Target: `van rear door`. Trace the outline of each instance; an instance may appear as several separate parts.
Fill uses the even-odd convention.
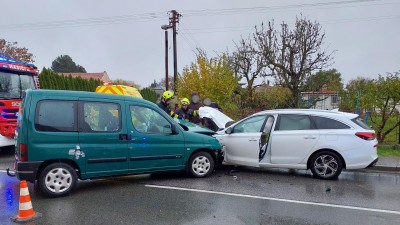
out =
[[[71,97],[66,98],[62,96],[54,96],[50,99],[40,100],[43,96],[34,95],[32,98],[30,106],[35,108],[30,110],[29,116],[29,120],[35,122],[23,124],[28,131],[29,136],[27,135],[20,135],[23,136],[28,136],[29,140],[28,145],[28,155],[29,161],[43,161],[51,159],[71,159],[75,161],[81,169],[84,164],[83,160],[75,157],[74,152],[78,143],[77,120],[77,98]],[[19,139],[20,144],[24,143],[27,140]],[[29,113],[28,112],[29,108],[25,108],[25,114]]]

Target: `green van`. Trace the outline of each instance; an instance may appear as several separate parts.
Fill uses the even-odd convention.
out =
[[[32,182],[38,181],[38,187],[45,196],[56,197],[68,194],[76,187],[78,179],[83,180],[104,177],[168,171],[187,171],[192,177],[206,177],[212,173],[216,162],[220,161],[222,148],[217,139],[213,137],[188,131],[185,126],[181,126],[155,104],[142,99],[119,95],[111,95],[87,92],[73,91],[39,90],[27,90],[20,108],[16,133],[16,154],[15,175],[21,180]]]

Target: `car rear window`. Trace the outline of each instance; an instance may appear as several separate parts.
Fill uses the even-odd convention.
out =
[[[317,116],[312,116],[314,122],[318,130],[319,129],[349,129],[351,128],[347,125],[341,122],[329,118]]]
[[[369,130],[373,130],[370,126],[365,123],[360,117],[355,117],[357,118],[351,119],[351,120],[358,125],[363,128]]]

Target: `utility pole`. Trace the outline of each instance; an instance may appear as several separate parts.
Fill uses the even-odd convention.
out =
[[[174,90],[176,90],[177,69],[177,48],[176,33],[177,35],[176,28],[176,24],[179,23],[179,18],[183,16],[180,14],[175,10],[171,10],[170,13],[169,23],[173,30],[173,47],[174,65]]]
[[[168,90],[169,88],[169,84],[168,77],[169,79],[168,75],[169,77],[168,70],[168,32],[169,31],[165,30],[165,68],[166,72],[165,77],[165,85],[166,89],[164,90]]]

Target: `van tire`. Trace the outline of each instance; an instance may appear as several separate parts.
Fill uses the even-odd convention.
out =
[[[76,172],[74,168],[69,165],[65,163],[54,163],[45,167],[41,173],[38,182],[39,188],[42,194],[48,197],[59,197],[67,195],[71,193],[75,189],[78,180]]]
[[[202,151],[198,152],[191,156],[190,160],[189,161],[189,172],[190,176],[198,178],[201,178],[209,176],[213,171],[214,169],[214,160],[210,154],[206,152]]]

